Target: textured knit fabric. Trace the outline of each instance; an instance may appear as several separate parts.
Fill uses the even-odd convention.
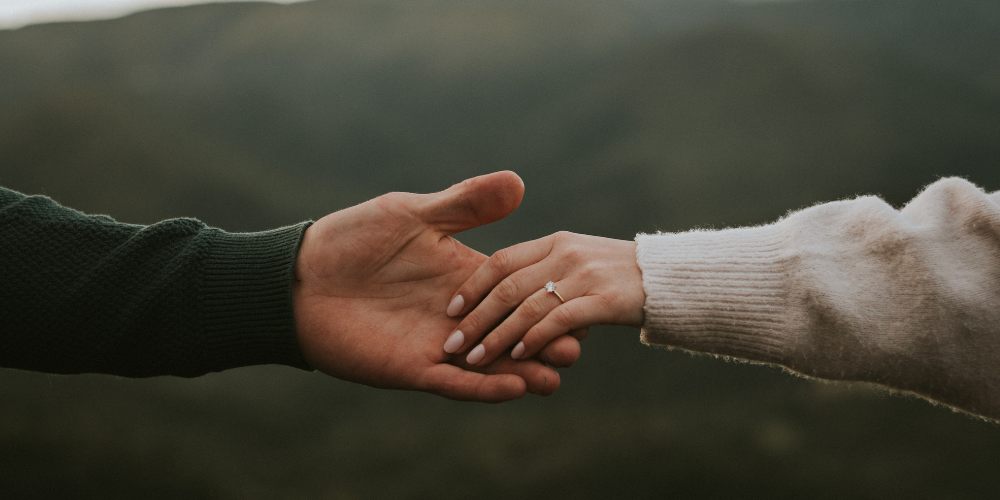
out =
[[[122,224],[104,216],[90,216],[60,206],[46,197],[24,195],[0,188],[0,366],[57,373],[104,373],[135,377],[174,375],[190,377],[235,367],[260,364],[282,364],[308,369],[297,345],[291,299],[293,272],[298,246],[307,223],[260,233],[231,234],[190,219],[169,220],[149,226]]]
[[[987,417],[1000,418],[1000,192],[989,195],[963,179],[950,178],[934,183],[899,212],[875,196],[829,203],[793,213],[775,224],[759,227],[638,236],[637,257],[646,294],[643,342],[781,365],[799,373],[829,379],[871,382],[910,392]]]

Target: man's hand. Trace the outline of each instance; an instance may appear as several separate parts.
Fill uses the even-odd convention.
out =
[[[558,388],[560,378],[554,370],[535,360],[516,361],[506,356],[484,367],[473,367],[443,351],[442,346],[459,321],[445,314],[451,296],[487,258],[448,236],[501,219],[519,206],[525,186],[513,172],[500,172],[467,180],[437,194],[391,193],[321,218],[305,232],[295,268],[294,306],[299,342],[306,360],[314,367],[335,377],[376,387],[427,391],[454,399],[496,402],[522,397],[527,391],[548,396]],[[538,357],[558,367],[574,363],[580,352],[577,339],[566,335],[550,343]]]

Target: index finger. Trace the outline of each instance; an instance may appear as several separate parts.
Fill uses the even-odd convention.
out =
[[[552,251],[552,243],[550,238],[547,237],[518,244],[498,251],[479,266],[472,276],[467,279],[452,298],[447,309],[447,314],[452,317],[462,315],[473,308],[506,277],[519,270],[537,263],[544,259]]]

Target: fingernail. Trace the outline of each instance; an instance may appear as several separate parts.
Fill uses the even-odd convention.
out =
[[[485,348],[481,343],[471,351],[467,357],[466,361],[470,364],[476,364],[484,359],[485,355]]]
[[[447,353],[452,354],[456,352],[461,348],[464,343],[464,334],[460,330],[456,330],[448,339],[444,345],[444,351]]]
[[[510,356],[514,359],[519,359],[524,354],[525,350],[525,346],[523,342],[519,342],[513,349]]]
[[[464,299],[460,294],[452,300],[447,309],[447,315],[453,317],[459,314],[462,310],[464,306]]]

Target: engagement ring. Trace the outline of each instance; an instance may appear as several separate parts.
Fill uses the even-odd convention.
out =
[[[545,285],[544,290],[547,292],[553,293],[562,303],[566,303],[562,296],[556,291],[556,284],[551,281]]]

